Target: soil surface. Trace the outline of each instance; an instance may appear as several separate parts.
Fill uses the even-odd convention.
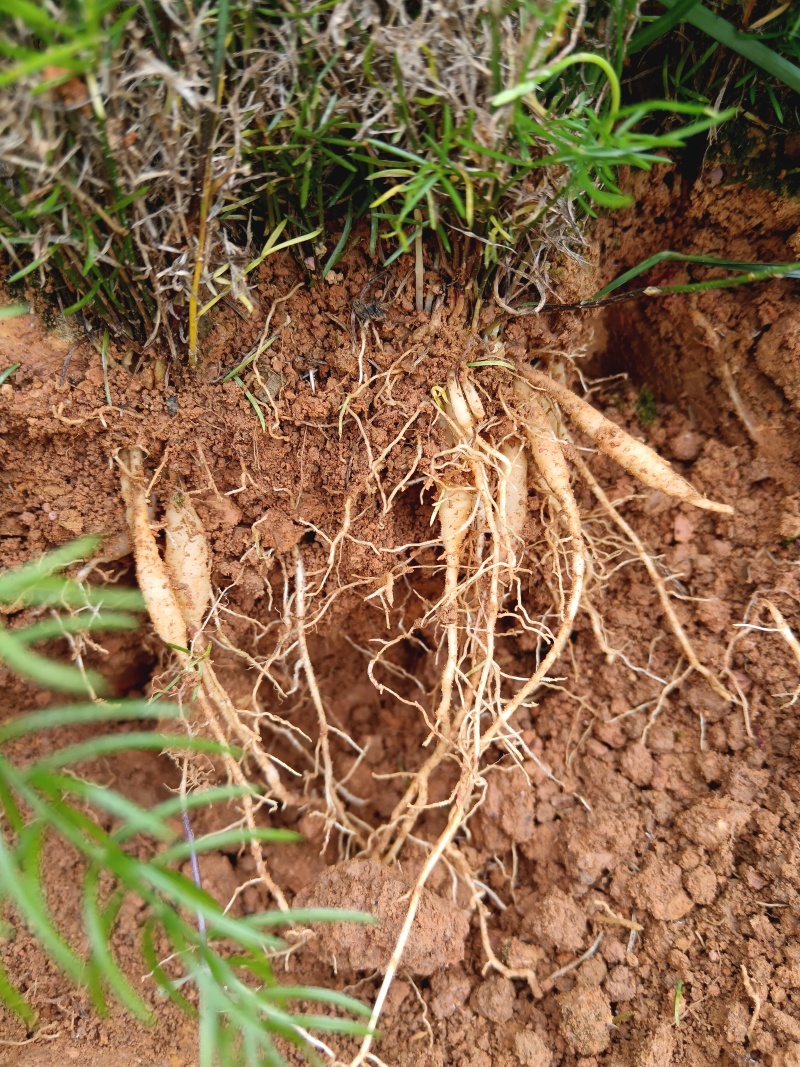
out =
[[[513,319],[502,326],[507,353],[555,365],[559,353],[586,354],[580,366],[597,407],[667,457],[700,491],[735,508],[733,518],[697,511],[644,488],[603,455],[590,454],[591,470],[672,579],[675,608],[699,655],[738,696],[728,704],[697,674],[688,674],[649,577],[630,549],[611,534],[586,490],[577,490],[592,552],[603,567],[553,679],[515,723],[534,759],[517,766],[501,752],[457,851],[485,889],[486,937],[504,967],[533,972],[528,983],[489,969],[477,914],[462,883],[443,865],[430,881],[402,970],[389,995],[375,1051],[386,1064],[458,1067],[695,1067],[712,1064],[800,1067],[800,661],[778,629],[772,607],[800,635],[800,290],[796,281],[619,304],[610,311]],[[398,643],[374,675],[383,692],[368,677],[369,643],[414,620],[442,591],[434,548],[417,549],[397,578],[405,545],[430,541],[433,495],[424,488],[425,463],[442,446],[430,415],[407,422],[454,365],[474,351],[463,292],[442,266],[425,272],[430,311],[416,311],[409,262],[382,279],[357,246],[327,279],[311,287],[289,253],[262,266],[257,316],[245,319],[226,307],[212,324],[198,378],[170,374],[160,383],[116,350],[105,384],[99,354],[83,336],[47,331],[32,317],[0,323],[0,367],[22,363],[1,390],[0,566],[8,567],[88,531],[107,538],[92,579],[134,582],[115,456],[122,447],[142,446],[152,475],[162,462],[190,493],[210,539],[220,606],[213,662],[238,707],[253,709],[272,753],[299,769],[309,801],[320,788],[279,720],[312,734],[316,717],[283,627],[281,605],[297,545],[312,582],[323,577],[348,497],[354,501],[351,531],[311,612],[321,611],[308,645],[330,721],[359,745],[363,759],[335,740],[332,757],[366,824],[379,828],[402,793],[404,772],[419,766],[428,729],[413,701],[435,681],[435,631]],[[666,168],[641,180],[639,207],[598,224],[594,268],[565,267],[557,297],[578,300],[648,255],[666,247],[748,261],[800,259],[800,205],[725,182],[719,167],[688,186]],[[306,843],[267,850],[270,873],[292,902],[366,908],[383,919],[379,928],[332,927],[303,942],[279,967],[285,981],[333,985],[372,1004],[403,914],[401,900],[424,855],[412,845],[392,869],[377,865],[314,819],[311,804],[274,813],[272,823],[303,831]],[[141,915],[132,908],[121,913],[112,942],[122,965],[157,1010],[157,1026],[139,1027],[116,1008],[104,1019],[57,974],[21,926],[0,938],[2,964],[40,1014],[37,1034],[0,1011],[0,1064],[188,1067],[196,1062],[193,1025],[143,981],[137,938]],[[170,675],[161,644],[148,630],[109,637],[86,660],[105,672],[118,695],[149,693]],[[176,775],[167,759],[137,755],[84,770],[147,805],[165,797]],[[73,856],[55,853],[47,871],[50,902],[60,927],[80,947],[79,868]],[[255,873],[250,856],[219,853],[201,859],[204,886],[223,904]],[[508,634],[497,652],[508,675],[528,678],[537,652],[529,634]],[[50,700],[0,669],[0,710],[5,717]],[[242,386],[222,380],[263,334],[278,338],[241,380],[261,406],[264,431]],[[541,561],[533,560],[525,588],[532,614],[546,610]],[[235,899],[239,914],[274,906],[256,883]],[[434,840],[447,813],[434,807],[417,828],[420,839]],[[431,800],[446,800],[456,777],[446,767],[431,783]],[[653,285],[691,279],[683,268],[667,263]],[[194,834],[224,825],[229,816],[200,814]],[[479,379],[488,392],[501,388],[502,370],[488,368]],[[365,338],[362,388],[352,332]],[[156,480],[153,501],[158,509],[169,486]],[[356,1046],[339,1043],[338,1058],[347,1063]],[[530,544],[542,534],[531,518]],[[55,741],[37,738],[36,754]]]

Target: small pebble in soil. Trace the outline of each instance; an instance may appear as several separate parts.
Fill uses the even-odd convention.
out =
[[[446,1019],[453,1015],[459,1007],[464,1005],[470,993],[471,984],[467,976],[440,971],[432,977],[431,986],[433,997],[430,1005],[434,1017],[440,1020]]]
[[[599,955],[595,955],[582,964],[577,973],[577,981],[579,985],[599,987],[604,981],[607,975],[607,968],[603,958]]]
[[[679,461],[686,462],[692,462],[697,459],[704,441],[703,437],[697,433],[688,431],[672,437],[669,441],[668,446],[673,458]]]
[[[673,1023],[666,1021],[662,1021],[653,1033],[646,1036],[637,1050],[637,1055],[634,1061],[638,1067],[671,1067],[675,1048],[675,1035]]]
[[[605,992],[612,1002],[621,1003],[633,1000],[636,995],[636,978],[633,969],[625,965],[621,965],[613,968],[605,982]]]
[[[653,782],[654,765],[652,755],[644,745],[637,742],[627,747],[620,757],[620,768],[625,776],[636,786],[643,787],[649,786]]]
[[[598,988],[578,988],[557,997],[561,1016],[560,1028],[564,1037],[576,1053],[581,1056],[593,1056],[605,1051],[610,1045],[612,1017],[609,1001]]]
[[[629,886],[632,896],[638,907],[645,909],[657,920],[675,921],[686,916],[693,906],[693,901],[682,887],[681,877],[682,873],[678,865],[662,858],[651,856],[640,873],[631,878]]]

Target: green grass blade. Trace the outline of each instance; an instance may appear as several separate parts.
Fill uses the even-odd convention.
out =
[[[81,614],[73,616],[63,616],[39,621],[13,633],[27,644],[56,639],[67,634],[85,633],[104,630],[135,630],[140,628],[141,622],[136,616],[115,612],[105,612],[100,615]]]
[[[99,810],[123,822],[128,837],[138,834],[146,834],[156,841],[171,842],[175,840],[176,832],[151,810],[144,809],[116,791],[77,778],[71,775],[59,775],[50,770],[42,771],[35,766],[25,774],[25,780],[28,785],[51,797],[72,796],[80,798]],[[113,835],[112,839],[119,844],[119,835]]]
[[[174,705],[142,699],[138,700],[129,699],[108,703],[95,703],[77,704],[27,713],[0,726],[0,745],[14,738],[61,727],[112,721],[125,721],[139,719],[176,719],[181,717],[180,709]],[[162,740],[165,746],[175,740],[162,735]]]
[[[22,365],[18,362],[11,365],[0,372],[0,386]]]
[[[169,999],[186,1013],[190,1018],[198,1016],[196,1008],[175,988],[175,984],[164,971],[160,963],[160,957],[156,951],[154,941],[155,933],[159,928],[157,922],[151,917],[143,924],[141,939],[142,956],[156,984]]]
[[[26,77],[39,71],[48,66],[57,67],[65,67],[72,70],[80,70],[83,65],[81,61],[76,59],[81,53],[85,54],[100,42],[100,36],[80,39],[54,46],[43,52],[32,52],[27,58],[0,72],[0,89],[12,85]]]
[[[37,560],[0,575],[0,601],[9,604],[14,603],[18,596],[41,578],[46,577],[75,563],[83,561],[92,555],[100,545],[101,540],[96,534],[79,539],[49,552]]]
[[[12,671],[44,688],[48,688],[67,693],[85,696],[91,691],[102,695],[106,690],[105,679],[96,672],[88,670],[83,671],[79,668],[58,662],[41,655],[28,648],[24,640],[10,631],[4,629],[0,631],[0,658]]]
[[[203,890],[198,888],[192,881],[176,872],[150,864],[139,864],[141,876],[159,893],[183,906],[203,915],[209,930],[209,936],[229,937],[236,943],[257,952],[281,946],[279,939],[256,930],[248,923],[223,913],[221,907]]]
[[[372,1010],[359,1001],[347,995],[334,990],[325,989],[317,987],[293,986],[285,987],[266,988],[260,991],[259,995],[261,999],[272,1002],[285,1003],[295,1000],[305,1000],[317,1003],[327,1003],[341,1008],[349,1012],[369,1018]]]
[[[779,275],[792,277],[794,272],[800,272],[800,262],[775,264],[726,260],[713,257],[680,253],[670,250],[664,250],[648,258],[619,276],[595,294],[591,300],[603,299],[622,286],[657,265],[665,261],[695,264],[743,272],[772,271]]]
[[[731,23],[710,11],[699,2],[686,12],[683,17],[685,21],[694,26],[724,46],[742,56],[780,81],[795,92],[800,93],[800,68],[762,43],[757,39],[736,29]],[[659,0],[663,5],[671,10],[680,0]]]
[[[8,1009],[19,1018],[29,1032],[34,1029],[37,1017],[36,1013],[12,983],[6,970],[0,961],[0,1002]]]
[[[626,49],[626,56],[630,56],[665,35],[675,26],[685,19],[688,13],[700,0],[677,0],[668,12],[635,34],[630,40]]]
[[[325,908],[313,908],[311,909],[291,909],[285,912],[280,911],[268,912],[250,916],[246,920],[250,925],[258,927],[289,925],[304,925],[321,922],[348,922],[369,925],[375,924],[378,920],[369,914],[364,912]]]
[[[323,279],[338,261],[344,250],[352,228],[353,218],[353,204],[351,199],[348,204],[347,212],[341,236],[321,272]]]
[[[198,737],[191,738],[184,735],[169,737],[158,734],[138,732],[118,735],[96,737],[90,740],[65,747],[41,759],[37,764],[37,768],[57,770],[69,765],[87,760],[94,760],[128,750],[135,751],[159,751],[167,748],[217,754],[229,753],[239,755],[236,749],[226,747],[215,741]]]
[[[152,1021],[152,1014],[145,1004],[135,992],[109,950],[109,943],[114,913],[123,899],[112,903],[111,908],[106,908],[107,915],[100,906],[98,898],[99,886],[99,871],[92,866],[87,872],[84,882],[84,908],[85,928],[90,942],[92,954],[92,964],[99,978],[110,987],[120,1002],[137,1018],[144,1022]],[[98,990],[102,999],[102,989]]]
[[[255,840],[276,843],[296,843],[302,840],[302,836],[293,831],[274,828],[265,828],[241,828],[218,832],[195,838],[193,842],[183,841],[160,853],[155,861],[161,866],[174,863],[181,863],[194,852],[198,854],[210,851],[223,851],[238,848]]]
[[[10,849],[2,833],[0,833],[0,881],[14,905],[50,957],[73,982],[80,985],[84,974],[84,964],[66,942],[52,923],[42,892],[41,860],[45,834],[45,827],[39,823],[20,834],[14,850]]]

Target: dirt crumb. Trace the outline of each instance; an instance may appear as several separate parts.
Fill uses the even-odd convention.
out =
[[[550,1067],[552,1060],[552,1053],[538,1033],[532,1030],[523,1030],[516,1034],[514,1041],[514,1046],[517,1057],[522,1067]]]
[[[321,924],[315,928],[316,943],[322,955],[335,960],[338,967],[354,971],[383,971],[386,967],[407,911],[407,895],[411,887],[398,871],[367,859],[358,859],[338,864],[323,871],[312,886],[298,894],[294,902],[295,907],[343,908],[362,911],[377,919],[377,926],[345,923]],[[409,937],[403,963],[408,972],[427,977],[441,968],[461,962],[465,954],[465,941],[469,928],[469,920],[465,912],[428,890],[424,890],[420,907]]]
[[[629,888],[638,906],[646,910],[657,920],[675,921],[684,918],[691,910],[693,906],[692,900],[682,888],[681,870],[678,865],[662,858],[650,856],[641,873],[631,878]]]
[[[543,900],[534,904],[525,916],[524,927],[543,948],[561,951],[576,951],[582,947],[586,931],[586,917],[574,900],[558,888],[553,888]]]
[[[463,1006],[469,996],[471,984],[467,976],[446,972],[440,972],[432,978],[431,985],[434,996],[431,1002],[431,1009],[435,1019],[444,1020],[451,1017],[459,1007]]]
[[[693,843],[709,849],[715,849],[730,841],[738,834],[749,819],[751,809],[747,806],[727,798],[722,797],[694,805],[679,815],[676,821],[678,828]]]
[[[786,396],[796,408],[800,408],[800,315],[796,306],[791,313],[786,314],[766,331],[756,346],[756,362],[759,369],[783,389]]]
[[[717,879],[715,873],[707,864],[702,863],[690,870],[683,873],[683,884],[692,900],[699,905],[709,905],[713,903],[716,897],[717,887]]]
[[[583,1056],[594,1056],[606,1050],[610,1043],[611,1037],[612,1015],[608,1000],[599,989],[577,989],[558,996],[561,1020],[560,1025],[562,1034],[576,1052]]]
[[[677,460],[684,462],[692,462],[698,458],[704,441],[702,435],[691,431],[686,431],[671,438],[668,444],[672,457]]]
[[[535,796],[527,775],[521,769],[514,769],[510,774],[494,775],[490,778],[484,810],[484,820],[497,824],[511,840],[521,844],[528,842],[533,838],[536,829],[535,810]]]
[[[265,544],[280,554],[288,552],[299,542],[304,533],[304,528],[293,522],[285,512],[278,508],[269,508],[265,513],[259,527]]]
[[[620,965],[611,970],[604,984],[605,992],[612,1002],[620,1003],[633,1000],[637,992],[637,984],[634,970],[630,966]]]
[[[641,787],[649,786],[653,781],[654,765],[653,756],[643,744],[635,743],[628,746],[621,756],[620,767],[623,773],[634,785]]]
[[[588,816],[581,812],[572,820],[566,835],[566,869],[583,885],[589,886],[596,883],[605,873],[614,871],[624,856],[629,855],[640,832],[640,822],[633,807],[618,807],[612,803],[607,805]]]
[[[503,1024],[509,1021],[513,1014],[516,997],[513,983],[508,979],[499,975],[494,975],[485,980],[475,991],[471,999],[471,1005],[478,1014],[489,1021],[499,1024]]]
[[[598,954],[591,957],[582,964],[577,974],[578,984],[600,987],[607,977],[608,970],[604,959]]]
[[[673,1024],[665,1021],[660,1024],[655,1031],[643,1040],[634,1061],[640,1067],[671,1067],[675,1049],[675,1037]]]

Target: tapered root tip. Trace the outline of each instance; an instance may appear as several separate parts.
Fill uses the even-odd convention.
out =
[[[699,496],[689,502],[702,509],[726,515],[734,515],[734,508],[726,504],[718,503],[703,497]]]

